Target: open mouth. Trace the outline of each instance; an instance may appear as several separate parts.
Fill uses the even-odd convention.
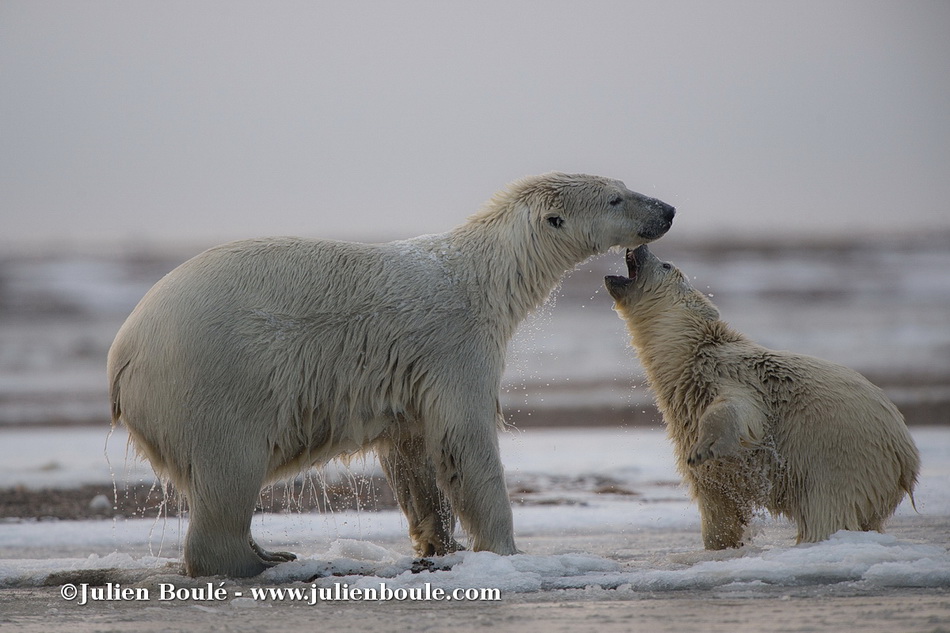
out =
[[[631,280],[635,280],[637,277],[638,271],[642,265],[646,256],[649,252],[646,245],[642,245],[635,249],[626,249],[625,260],[627,264],[628,272],[628,276]]]

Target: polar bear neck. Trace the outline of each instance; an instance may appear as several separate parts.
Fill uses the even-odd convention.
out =
[[[689,376],[696,375],[695,366],[708,356],[709,349],[743,340],[743,336],[721,320],[704,318],[701,314],[690,310],[684,310],[682,305],[667,305],[662,310],[658,304],[651,310],[621,311],[632,337],[632,343],[645,370],[651,388],[664,406],[674,406],[676,399],[691,391],[682,387],[693,382]]]
[[[550,244],[531,231],[527,221],[516,227],[500,218],[493,221],[484,221],[462,225],[448,234],[448,240],[460,258],[466,260],[460,270],[468,276],[468,282],[479,290],[474,294],[486,303],[486,311],[498,320],[511,326],[510,336],[516,327],[527,315],[541,306],[554,290],[566,272],[595,253]]]
[[[690,319],[688,315],[673,312],[658,315],[654,318],[643,318],[627,319],[633,345],[645,369],[650,373],[671,367],[683,367],[689,364],[695,350],[705,338],[705,324],[698,320]]]

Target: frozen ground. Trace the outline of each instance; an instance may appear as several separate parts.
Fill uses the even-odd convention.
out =
[[[513,499],[517,540],[525,554],[510,557],[465,552],[435,560],[431,572],[413,563],[402,514],[391,510],[257,515],[252,528],[264,546],[294,551],[301,557],[247,581],[223,581],[221,600],[160,600],[161,587],[206,587],[208,580],[189,580],[174,574],[186,519],[130,519],[79,521],[5,520],[0,527],[0,621],[24,630],[59,623],[68,629],[86,623],[136,622],[137,631],[222,622],[267,628],[280,621],[305,623],[309,607],[334,621],[368,623],[371,613],[401,631],[421,622],[436,625],[439,613],[456,612],[474,628],[509,625],[526,618],[520,630],[576,630],[580,615],[607,630],[627,630],[638,621],[648,630],[682,630],[691,621],[710,631],[735,619],[734,631],[768,623],[764,608],[796,628],[773,630],[825,630],[837,620],[844,627],[876,612],[867,630],[941,631],[950,623],[950,428],[913,428],[913,435],[922,452],[923,472],[916,496],[917,512],[905,501],[885,534],[843,532],[822,543],[795,546],[792,525],[764,516],[757,520],[750,544],[738,551],[711,553],[701,550],[696,507],[689,502],[671,465],[670,448],[660,429],[530,429],[502,434],[503,455]],[[24,429],[0,431],[0,488],[18,485],[58,487],[114,480],[118,486],[150,477],[147,467],[126,458],[124,433],[85,428],[41,431]],[[498,589],[500,601],[389,601],[325,600],[309,606],[313,592],[384,590],[396,591]],[[109,583],[150,591],[148,600],[93,599],[91,587]],[[72,585],[81,592],[85,582],[88,602],[60,597]],[[271,589],[303,591],[300,598],[267,594]],[[356,469],[371,474],[377,467],[370,461]],[[342,475],[339,466],[324,474],[329,480]],[[707,609],[719,615],[699,615]]]

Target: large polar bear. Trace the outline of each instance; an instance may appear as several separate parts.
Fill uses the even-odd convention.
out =
[[[594,176],[554,173],[520,180],[499,193],[465,223],[450,232],[380,245],[290,238],[241,241],[212,248],[179,266],[149,290],[119,331],[109,353],[108,365],[113,421],[123,420],[136,446],[188,499],[190,518],[184,549],[184,571],[191,575],[251,576],[294,555],[261,550],[250,535],[250,522],[262,485],[341,455],[374,448],[405,514],[417,553],[436,556],[459,548],[453,537],[456,514],[470,536],[472,549],[507,554],[517,552],[495,428],[502,420],[498,397],[507,343],[521,320],[544,301],[567,269],[614,246],[634,247],[662,236],[670,228],[675,209],[664,203],[631,191],[618,181]]]
[[[608,276],[605,281],[619,314],[626,322],[674,446],[678,466],[700,507],[703,542],[707,550],[741,546],[742,535],[756,508],[764,507],[774,514],[784,514],[797,524],[799,542],[821,541],[838,530],[879,530],[906,494],[912,495],[919,469],[919,454],[897,408],[878,389],[857,372],[821,359],[766,349],[745,338],[719,319],[719,312],[707,297],[693,289],[679,269],[657,259],[645,245],[627,253],[628,276]]]

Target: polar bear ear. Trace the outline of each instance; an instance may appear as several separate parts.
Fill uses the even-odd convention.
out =
[[[556,229],[562,228],[564,224],[564,221],[562,217],[558,215],[548,215],[546,218],[546,222],[552,227]]]

